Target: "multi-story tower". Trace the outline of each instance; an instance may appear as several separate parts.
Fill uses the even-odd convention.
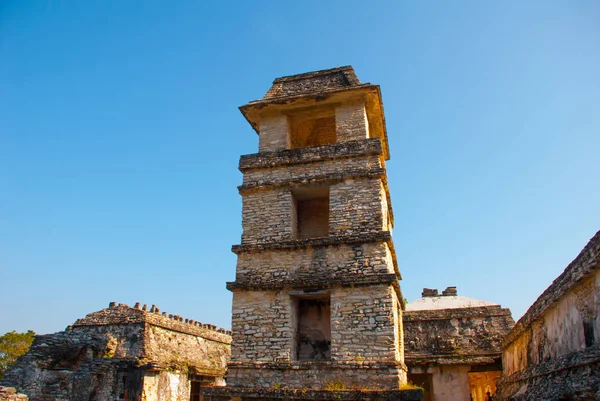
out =
[[[380,86],[360,83],[351,66],[277,78],[264,97],[241,107],[241,111],[259,136],[259,153],[241,156],[239,168],[245,176],[239,190],[243,200],[242,243],[232,247],[238,258],[235,281],[226,285],[233,293],[233,344],[227,379],[228,386],[240,387],[324,389],[334,386],[397,390],[406,380],[406,369],[403,362],[402,314],[403,299],[398,282],[400,277],[391,236],[393,218],[385,167],[389,154]]]

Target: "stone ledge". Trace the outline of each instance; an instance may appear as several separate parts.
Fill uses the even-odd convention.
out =
[[[512,317],[510,309],[506,308],[502,308],[498,305],[488,306],[449,309],[431,310],[405,311],[403,315],[403,320],[410,322],[421,321],[442,320],[479,317],[508,317]]]
[[[369,139],[349,141],[319,146],[283,150],[245,155],[241,156],[238,169],[242,172],[252,169],[269,168],[284,165],[293,165],[302,164],[334,159],[376,154],[382,154],[383,150],[380,138],[369,138]]]
[[[396,274],[380,274],[363,277],[325,277],[326,278],[317,277],[294,279],[273,280],[268,282],[258,282],[255,280],[246,282],[242,281],[227,282],[226,287],[229,291],[236,289],[275,289],[287,287],[300,287],[308,289],[320,289],[338,285],[344,286],[357,285],[355,286],[392,283],[396,283],[399,278]]]
[[[501,359],[500,353],[480,355],[466,355],[462,356],[454,354],[445,356],[445,355],[412,354],[408,352],[405,352],[405,363],[407,363],[411,366],[426,365],[484,365],[494,364],[497,360]]]
[[[272,250],[293,249],[312,247],[325,247],[335,245],[360,244],[375,242],[387,242],[391,243],[392,237],[390,231],[383,231],[375,233],[366,233],[362,235],[348,236],[334,236],[314,238],[310,239],[264,243],[238,244],[232,246],[232,252],[238,254],[244,252],[256,252]]]
[[[334,182],[339,182],[346,179],[371,178],[385,179],[386,172],[385,168],[375,167],[377,168],[367,168],[347,169],[342,172],[325,174],[316,174],[309,177],[301,177],[276,181],[260,181],[253,183],[246,184],[238,186],[239,193],[243,195],[252,192],[260,190],[284,187],[291,187],[312,184]]]
[[[403,362],[389,361],[365,361],[361,362],[349,361],[320,361],[316,362],[312,361],[276,362],[237,362],[233,361],[228,364],[228,368],[245,369],[267,369],[286,370],[290,369],[297,370],[324,369],[372,369],[399,368],[403,370],[407,370],[406,366]]]
[[[202,394],[210,400],[221,400],[230,397],[239,397],[243,400],[248,399],[273,400],[285,399],[286,400],[358,400],[381,401],[422,401],[423,393],[422,389],[400,390],[351,390],[337,391],[317,390],[295,389],[283,389],[279,390],[273,389],[259,389],[235,387],[213,387],[211,388],[202,388]]]

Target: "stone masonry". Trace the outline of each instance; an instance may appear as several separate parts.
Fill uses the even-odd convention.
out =
[[[403,362],[402,313],[403,298],[398,283],[400,277],[391,236],[393,218],[385,168],[389,153],[379,86],[360,83],[350,66],[275,79],[266,96],[239,108],[259,136],[259,153],[241,157],[239,167],[244,176],[239,191],[242,197],[242,242],[232,247],[238,258],[235,281],[226,285],[233,293],[232,331],[233,337],[231,361],[228,366],[227,387],[205,393],[209,399],[289,398],[298,391],[310,391],[314,399],[328,399],[321,392],[332,388],[373,390],[386,399],[420,398],[419,391],[402,393],[399,389],[406,381],[406,368]]]
[[[160,311],[157,307],[137,304],[133,307],[122,304],[111,303],[108,308],[87,315],[62,332],[37,336],[29,351],[6,373],[2,383],[13,386],[29,396],[32,401],[102,400],[178,401],[199,400],[199,389],[195,399],[190,393],[199,386],[222,384],[230,354],[231,335],[228,331]]]
[[[501,345],[504,338],[514,325],[510,310],[495,304],[458,295],[456,287],[449,287],[440,294],[436,289],[423,289],[422,298],[408,304],[404,313],[405,361],[409,369],[408,376],[412,382],[424,388],[424,401],[446,401],[461,400],[486,401],[486,393],[493,395],[496,391],[496,380],[500,377],[502,368],[501,357]]]
[[[600,230],[594,236],[579,254],[540,296],[517,323],[503,341],[503,374],[498,384],[497,400],[515,400],[520,401],[541,400],[600,400]]]

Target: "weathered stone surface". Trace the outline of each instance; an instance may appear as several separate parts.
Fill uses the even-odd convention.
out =
[[[10,368],[3,379],[3,383],[9,384],[28,394],[32,401],[77,400],[117,400],[127,396],[128,400],[189,399],[190,384],[188,374],[211,376],[216,384],[222,384],[230,352],[231,338],[227,331],[176,316],[162,316],[154,305],[149,312],[138,304],[133,308],[112,303],[110,307],[90,314],[76,322],[65,331],[53,334],[37,336],[29,351],[17,360],[17,364]],[[174,398],[164,398],[167,393]]]
[[[331,381],[351,389],[366,385],[397,392],[406,380],[406,367],[403,362],[402,295],[397,282],[400,278],[391,235],[393,220],[384,160],[388,158],[386,132],[378,87],[360,85],[350,67],[293,76],[276,80],[265,98],[240,108],[259,135],[259,154],[242,156],[239,167],[245,176],[239,189],[242,199],[242,244],[232,246],[238,257],[236,281],[226,285],[233,293],[232,329],[233,333],[232,357],[227,376],[228,389],[221,396],[267,399],[260,395],[248,393],[234,395],[237,390],[251,386],[262,391],[282,389],[290,389],[325,390]],[[312,396],[329,397],[331,392],[316,393]]]
[[[503,375],[498,384],[498,399],[523,400],[591,400],[600,399],[600,231],[590,241],[577,257],[534,303],[518,322],[503,342]]]
[[[425,388],[424,400],[439,400],[471,399],[475,401],[486,401],[486,392],[495,393],[496,387],[496,379],[501,375],[501,341],[514,325],[510,310],[502,308],[498,305],[458,295],[456,287],[449,287],[440,294],[437,289],[423,289],[422,298],[407,305],[403,315],[405,342],[405,362],[408,367],[408,379]]]
[[[240,157],[239,170],[244,173],[249,170],[254,170],[284,166],[322,162],[328,160],[339,159],[372,155],[379,155],[383,153],[381,140],[377,138],[368,138],[370,139],[348,141],[340,143],[334,143],[326,145],[302,148],[288,149],[270,152],[261,152],[254,154],[244,155]]]
[[[316,93],[334,89],[344,89],[353,86],[360,85],[360,82],[351,66],[346,66],[337,68],[306,73],[283,77],[275,79],[272,86],[262,99],[270,99],[274,98]]]
[[[405,311],[403,315],[405,335],[405,356],[407,363],[415,364],[424,363],[453,364],[469,364],[494,363],[501,355],[501,343],[514,324],[510,310],[496,306],[474,307],[458,309],[451,309],[412,311]]]
[[[344,242],[339,245],[321,246],[309,246],[298,249],[292,252],[287,249],[274,249],[261,252],[244,252],[239,254],[238,259],[236,277],[236,286],[248,286],[274,288],[289,285],[310,286],[312,282],[336,283],[349,285],[358,284],[367,279],[378,279],[382,282],[394,282],[399,278],[396,274],[390,248],[386,242],[350,244]]]
[[[8,387],[0,386],[0,401],[24,401],[28,400],[28,397],[24,394],[17,393],[16,389],[12,387]]]
[[[276,81],[270,91],[271,95],[266,96],[261,100],[252,101],[240,108],[244,116],[259,135],[259,148],[260,152],[307,146],[314,146],[327,143],[348,141],[369,137],[382,139],[385,159],[389,159],[389,153],[380,88],[376,85],[362,84],[348,77],[355,76],[351,67],[342,67],[343,71],[333,72],[326,70],[281,78],[285,81]],[[313,127],[317,135],[321,137],[319,141],[296,141],[296,137],[290,133],[298,131],[299,126],[306,125],[304,120],[311,120],[308,125]]]

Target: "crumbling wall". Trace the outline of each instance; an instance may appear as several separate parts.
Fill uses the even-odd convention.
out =
[[[403,317],[404,322],[405,354],[408,364],[424,362],[431,363],[444,363],[445,360],[452,359],[464,364],[491,363],[500,357],[502,341],[514,323],[509,309],[496,305],[491,306],[451,309],[412,311],[405,311]]]
[[[498,384],[498,399],[535,400],[542,398],[552,400],[573,399],[590,400],[600,398],[600,232],[598,232],[577,257],[534,303],[505,339],[503,346],[503,357],[504,373]]]
[[[10,368],[3,379],[3,383],[10,384],[28,395],[32,401],[68,401],[72,399],[118,399],[119,391],[116,371],[132,369],[135,365],[133,358],[113,358],[116,344],[120,342],[116,335],[112,337],[102,333],[69,330],[49,335],[38,335],[27,353],[19,358],[14,366]]]
[[[151,391],[144,389],[145,375],[156,376],[160,371],[179,372],[178,386],[189,386],[188,373],[201,374],[220,379],[225,375],[231,339],[228,331],[173,315],[161,314],[154,305],[150,311],[138,304],[133,308],[112,303],[110,307],[87,315],[63,332],[36,337],[30,349],[5,375],[3,382],[12,385],[29,395],[31,401],[95,400],[99,401],[120,399],[139,400],[144,391],[148,398]],[[171,390],[177,380],[168,375],[157,383],[159,400],[172,400],[189,399],[189,388],[185,390]]]
[[[145,342],[146,354],[153,364],[170,369],[176,369],[188,372],[219,377],[224,377],[230,353],[230,344],[226,342],[219,342],[194,335],[175,331],[152,325],[147,325],[145,335]]]
[[[328,70],[326,75],[320,71],[312,72],[290,76],[282,77],[275,79],[272,86],[263,97],[263,99],[271,99],[280,97],[295,96],[310,93],[317,93],[330,90],[341,89],[353,85],[360,85],[359,80],[350,66],[346,66]]]

